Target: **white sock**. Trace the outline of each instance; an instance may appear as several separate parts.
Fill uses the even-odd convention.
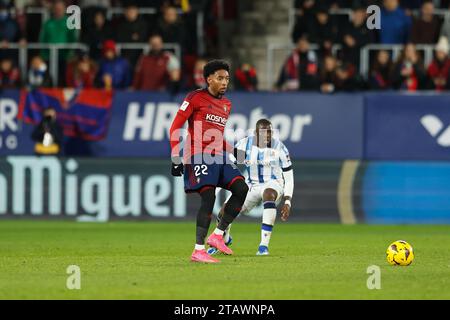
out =
[[[273,226],[264,225],[263,223],[261,231],[261,241],[260,245],[262,245],[268,247],[269,245],[270,240],[272,232],[267,229],[271,228],[269,229],[272,230]]]
[[[214,230],[214,234],[218,235],[223,236],[224,233],[225,232],[217,228]]]
[[[275,222],[276,216],[276,205],[274,201],[266,201],[264,203],[263,218],[261,230],[261,241],[260,245],[269,246],[269,244],[272,232],[273,226]]]
[[[203,245],[195,244],[195,250],[205,250],[205,245]]]
[[[229,224],[229,225],[225,231],[223,237],[225,243],[227,243],[229,241],[230,237],[230,233],[231,225],[233,224]]]

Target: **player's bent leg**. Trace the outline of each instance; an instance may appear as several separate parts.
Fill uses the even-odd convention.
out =
[[[232,221],[237,217],[241,210],[246,198],[249,189],[247,185],[243,179],[236,179],[234,183],[229,186],[229,190],[233,193],[225,206],[224,210],[224,214],[219,224],[218,228],[221,230],[225,230]]]
[[[248,201],[249,199],[249,194],[248,194],[244,204],[241,211],[240,210],[240,215],[245,215],[254,208],[257,204],[257,202],[252,201]],[[224,232],[223,237],[225,243],[229,248],[233,243],[233,238],[231,235],[231,228],[232,224],[229,224],[227,228]],[[208,254],[213,255],[219,252],[216,248],[212,247],[207,250]],[[219,212],[217,225],[220,221],[220,218],[223,216],[224,212],[224,208],[226,204],[226,202],[225,202],[222,207],[220,212]]]
[[[261,230],[261,241],[256,255],[268,255],[269,253],[268,248],[272,232],[276,217],[276,200],[278,196],[277,191],[271,188],[266,188],[263,193],[263,216]]]
[[[263,192],[263,201],[276,201],[278,194],[276,190],[271,188],[265,188]]]
[[[192,254],[191,259],[192,261],[196,262],[215,263],[220,261],[213,258],[208,255],[205,248],[205,240],[210,225],[213,207],[214,207],[215,197],[215,188],[211,186],[203,187],[199,192],[201,199],[201,205],[197,215],[196,232],[196,243],[194,251]]]
[[[258,186],[252,186],[249,190],[247,194],[246,198],[239,215],[245,215],[249,213],[252,209],[260,204],[262,200],[262,194]],[[229,224],[227,228],[224,233],[223,238],[226,245],[229,246],[233,243],[233,239],[230,231],[232,224]],[[225,202],[222,207],[218,217],[222,217],[224,213],[224,209],[226,204],[232,195],[230,195]],[[212,247],[208,249],[208,254],[214,254],[219,251],[215,248]],[[221,221],[218,219],[218,223]]]
[[[232,242],[232,238],[230,233],[231,225],[232,225],[231,223],[225,231],[224,230],[223,238],[225,243],[228,247],[231,246]],[[222,206],[217,217],[217,223],[216,228],[219,223],[224,213],[224,208],[226,204],[226,201]],[[207,252],[209,255],[213,255],[219,253],[219,250],[214,247],[210,247],[207,251]]]
[[[248,191],[248,187],[243,178],[239,177],[237,180],[236,178],[230,186],[229,184],[229,190],[233,193],[225,206],[223,216],[213,234],[210,235],[207,242],[209,245],[216,248],[220,251],[226,254],[232,254],[232,250],[226,246],[224,242],[223,237],[224,232],[227,228],[233,221],[238,215],[245,201]]]

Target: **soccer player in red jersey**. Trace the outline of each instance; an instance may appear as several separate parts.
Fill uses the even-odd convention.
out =
[[[195,248],[191,256],[191,260],[196,262],[215,263],[220,261],[207,254],[205,247],[205,240],[210,225],[215,199],[215,188],[219,187],[229,190],[232,194],[224,209],[224,214],[214,232],[208,237],[207,244],[226,254],[232,254],[232,250],[226,246],[223,240],[223,233],[240,212],[248,191],[244,178],[229,157],[229,153],[235,152],[234,148],[228,144],[224,138],[224,131],[231,109],[231,102],[224,96],[229,83],[229,66],[224,60],[213,60],[206,64],[203,71],[207,84],[207,88],[194,91],[188,94],[180,107],[170,129],[170,135],[172,166],[172,175],[181,176],[184,172],[185,193],[197,192],[201,198],[201,205],[197,215],[196,240]],[[180,156],[180,142],[181,130],[186,120],[188,124],[188,135],[183,148],[183,162]]]

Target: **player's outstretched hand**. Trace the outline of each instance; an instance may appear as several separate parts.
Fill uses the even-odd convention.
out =
[[[172,157],[172,161],[171,172],[172,176],[182,176],[184,172],[184,167],[180,157]]]
[[[281,219],[284,223],[285,222],[287,221],[290,214],[290,210],[291,208],[289,204],[284,204],[281,210]]]

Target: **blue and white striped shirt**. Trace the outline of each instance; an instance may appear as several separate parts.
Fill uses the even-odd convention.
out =
[[[283,186],[284,182],[282,172],[290,169],[292,165],[288,150],[284,144],[279,139],[273,139],[272,142],[271,148],[259,148],[256,144],[256,136],[249,136],[237,142],[235,147],[240,150],[245,151],[246,156],[245,161],[246,171],[244,175],[248,183],[254,185],[267,183],[271,180],[278,180]]]

